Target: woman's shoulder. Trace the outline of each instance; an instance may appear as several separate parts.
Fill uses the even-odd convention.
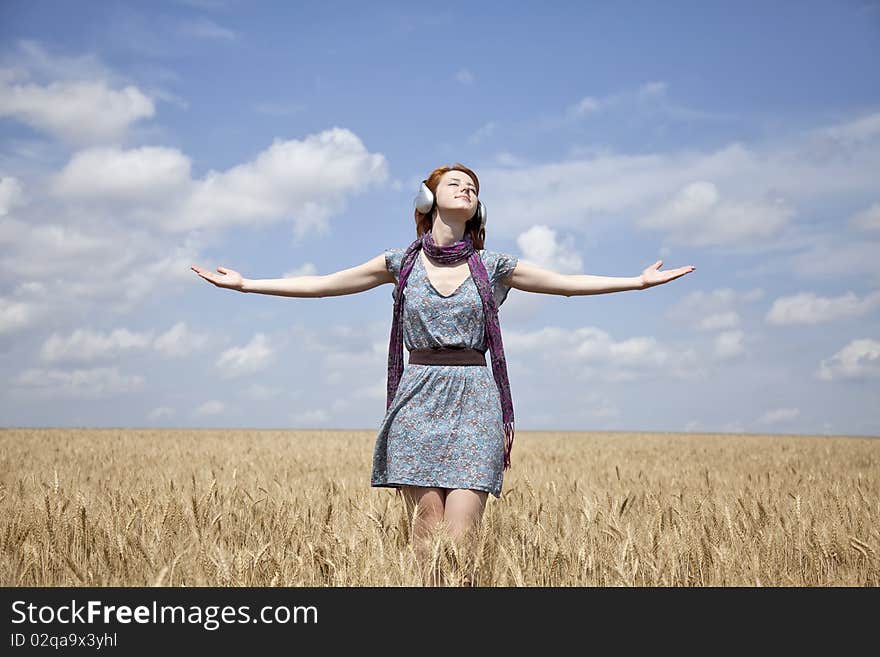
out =
[[[396,276],[398,275],[406,249],[397,247],[389,247],[384,249],[384,254],[386,262],[386,268]]]
[[[518,258],[510,253],[488,249],[479,250],[480,255],[484,262],[495,264],[500,261],[516,260]]]
[[[496,255],[506,255],[506,252],[492,249],[480,249],[479,252],[488,256]]]
[[[393,259],[399,259],[403,257],[406,251],[406,248],[396,247],[389,247],[384,249],[384,252],[388,258]]]

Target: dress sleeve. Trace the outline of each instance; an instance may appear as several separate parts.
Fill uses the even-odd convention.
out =
[[[384,251],[386,267],[388,271],[392,273],[396,279],[398,279],[404,250],[399,248],[389,248]]]
[[[495,294],[496,306],[500,307],[506,299],[509,291],[512,288],[501,281],[513,272],[518,262],[518,258],[514,255],[503,253],[496,253],[492,281]]]

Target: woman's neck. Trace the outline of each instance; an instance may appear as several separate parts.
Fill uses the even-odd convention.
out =
[[[433,239],[436,245],[441,246],[449,246],[462,240],[464,236],[465,224],[453,221],[449,221],[438,215],[435,219],[431,230]]]

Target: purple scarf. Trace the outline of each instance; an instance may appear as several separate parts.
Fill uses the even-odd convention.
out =
[[[449,246],[439,246],[435,244],[432,234],[429,230],[407,247],[403,255],[397,284],[394,291],[393,319],[389,349],[386,410],[390,407],[396,393],[403,370],[403,345],[402,324],[404,289],[420,248],[434,261],[444,264],[453,264],[467,259],[471,275],[477,287],[482,301],[488,346],[490,351],[493,375],[499,390],[503,417],[505,439],[504,470],[509,469],[514,432],[514,415],[496,303],[487,272],[478,252],[474,247],[470,234],[466,233],[463,239]]]

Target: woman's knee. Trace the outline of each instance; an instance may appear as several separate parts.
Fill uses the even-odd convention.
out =
[[[452,532],[457,535],[461,535],[476,527],[480,522],[486,503],[488,492],[469,489],[454,489],[447,492],[444,511],[444,519]]]
[[[414,520],[430,524],[435,524],[444,518],[445,506],[445,489],[432,487],[402,486],[403,493],[407,503],[407,510]]]

